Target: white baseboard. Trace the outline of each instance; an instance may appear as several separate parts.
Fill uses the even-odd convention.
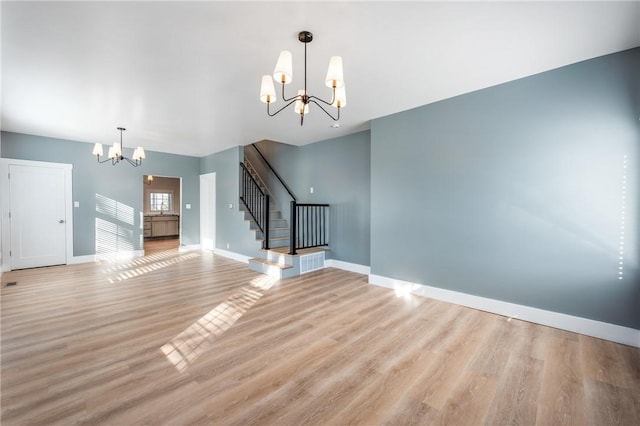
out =
[[[235,260],[248,264],[251,257],[232,252],[226,250],[215,248],[213,252],[214,252],[214,254],[218,255]]]
[[[352,263],[342,261],[333,259],[326,259],[325,262],[325,267],[331,267],[348,271],[365,275],[370,275],[370,267],[368,266]]]
[[[509,317],[582,334],[640,348],[640,330],[622,326],[531,307],[463,293],[370,274],[368,283],[395,290],[399,296],[410,293],[464,306]]]
[[[87,263],[99,261],[118,261],[130,259],[136,257],[140,257],[144,256],[144,250],[133,250],[131,251],[120,251],[111,253],[107,253],[91,255],[76,256],[72,257],[70,261],[67,262],[67,264],[74,264]]]
[[[185,245],[179,246],[179,252],[184,252],[191,251],[200,250],[201,248],[200,244],[194,244],[192,245]]]
[[[69,265],[75,264],[88,263],[95,262],[96,260],[96,255],[85,255],[81,256],[75,256],[69,261],[68,262]]]

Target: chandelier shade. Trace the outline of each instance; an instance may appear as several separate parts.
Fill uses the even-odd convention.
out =
[[[343,73],[342,62],[342,58],[339,56],[332,56],[329,65],[325,81],[326,86],[329,87],[342,88],[344,85]]]
[[[336,88],[334,101],[332,104],[333,107],[340,108],[345,107],[347,103],[346,99],[346,95],[345,86],[343,85],[340,87]]]
[[[309,107],[308,103],[304,104],[302,100],[303,96],[305,95],[305,91],[303,90],[299,90],[298,93],[297,99],[294,106],[294,112],[297,114],[308,114],[309,108]]]
[[[344,87],[342,56],[331,56],[325,80],[325,85],[332,89],[330,100],[326,100],[314,95],[310,95],[307,89],[307,46],[313,39],[313,34],[308,31],[301,31],[298,35],[298,40],[304,44],[304,88],[297,90],[297,95],[289,98],[285,95],[284,86],[292,82],[293,78],[292,53],[286,50],[281,51],[274,69],[273,80],[281,85],[281,97],[286,104],[274,112],[270,111],[270,105],[277,101],[274,83],[268,75],[263,75],[260,90],[260,101],[267,103],[267,115],[272,117],[293,104],[295,113],[299,115],[301,127],[304,122],[304,118],[310,111],[309,106],[312,102],[334,121],[338,121],[340,117],[340,111],[346,104],[346,95]],[[333,115],[324,107],[333,107],[337,109],[337,115]]]
[[[288,84],[292,82],[293,67],[292,66],[292,52],[285,50],[280,53],[277,63],[275,68],[273,76],[275,81],[285,84]]]
[[[272,78],[268,75],[263,75],[262,80],[260,95],[260,101],[267,103],[273,103],[277,101],[275,89]]]
[[[104,155],[103,147],[101,143],[96,143],[94,146],[93,151],[93,155],[101,156]]]
[[[133,166],[136,167],[140,166],[146,157],[143,147],[139,146],[135,148],[131,159],[126,157],[123,155],[122,140],[122,132],[126,130],[125,128],[120,127],[116,128],[120,131],[120,142],[115,142],[108,150],[107,158],[103,160],[99,158],[104,155],[103,145],[100,143],[95,144],[92,152],[97,158],[98,163],[105,163],[111,161],[111,165],[115,165],[122,161],[126,161]]]

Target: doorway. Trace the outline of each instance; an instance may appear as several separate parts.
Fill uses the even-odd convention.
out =
[[[215,248],[216,234],[216,173],[200,174],[200,244],[202,249],[214,251]]]
[[[7,159],[2,161],[2,197],[4,201],[2,209],[2,270],[10,270],[64,264],[69,263],[73,256],[72,187],[72,165],[68,164]]]
[[[143,248],[146,255],[156,252],[173,250],[177,251],[180,245],[181,233],[181,192],[182,182],[180,177],[164,177],[152,175],[143,175]]]

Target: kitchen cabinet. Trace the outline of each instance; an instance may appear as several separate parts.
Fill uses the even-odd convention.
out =
[[[156,237],[179,236],[179,215],[154,215],[152,216],[144,216],[144,222],[143,229],[145,237]]]

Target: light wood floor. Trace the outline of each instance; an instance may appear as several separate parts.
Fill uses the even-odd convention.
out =
[[[560,425],[637,425],[640,414],[640,350],[420,297],[397,297],[393,291],[368,285],[364,276],[331,268],[278,282],[252,272],[243,264],[204,252],[179,253],[174,250],[119,264],[86,264],[4,273],[1,292],[1,425],[49,424],[136,424],[339,425],[343,424]],[[18,286],[5,287],[7,281],[18,281]]]
[[[176,250],[179,248],[180,242],[179,238],[177,236],[176,238],[156,239],[148,239],[144,240],[144,249],[145,255],[148,255],[163,251]]]

